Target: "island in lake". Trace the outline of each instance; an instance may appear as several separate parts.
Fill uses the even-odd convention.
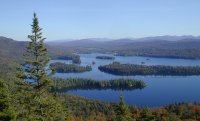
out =
[[[69,78],[65,79],[59,78],[53,78],[52,80],[54,81],[54,85],[52,89],[54,91],[65,91],[69,90],[86,89],[98,89],[100,90],[105,89],[122,90],[128,90],[141,89],[145,87],[146,86],[145,82],[141,80],[131,79],[116,79],[106,80],[98,81],[93,79],[79,78]]]
[[[145,65],[127,64],[122,64],[118,62],[114,62],[112,63],[107,65],[99,66],[98,69],[103,72],[115,75],[154,75],[171,76],[183,76],[196,75],[200,75],[200,66],[171,66],[157,65],[153,65],[149,66]]]
[[[53,59],[66,60],[70,60],[75,64],[81,64],[81,60],[79,55],[75,54],[63,54],[59,55],[59,54],[56,55],[52,54],[51,57]]]
[[[67,64],[59,62],[54,63],[50,64],[50,68],[54,70],[58,73],[79,73],[89,71],[93,70],[92,69],[92,67],[90,66],[82,66],[74,64]]]
[[[116,57],[109,56],[96,56],[96,59],[101,59],[114,60],[115,58]]]

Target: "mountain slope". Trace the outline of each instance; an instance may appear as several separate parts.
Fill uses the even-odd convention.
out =
[[[28,43],[28,41],[18,41],[8,38],[4,37],[0,37],[0,60],[4,60],[4,63],[6,59],[7,60],[18,62],[22,62],[24,57],[23,56],[24,52],[25,54],[26,47]],[[49,56],[53,58],[54,56],[65,55],[66,55],[73,52],[71,49],[65,47],[55,46],[51,46],[47,44],[46,43],[47,50],[48,48]]]
[[[3,55],[5,57],[11,59],[12,59],[16,61],[20,61],[23,59],[21,58],[25,50],[25,48],[27,44],[27,42],[21,41],[16,41],[12,39],[4,37],[0,37],[0,47],[1,59]]]

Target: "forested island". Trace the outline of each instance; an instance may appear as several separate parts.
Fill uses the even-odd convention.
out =
[[[81,62],[80,56],[76,54],[64,54],[60,55],[54,55],[50,58],[54,59],[67,60],[73,60],[71,61],[75,64],[80,64]]]
[[[57,78],[53,78],[53,81],[54,85],[52,89],[52,90],[61,91],[73,90],[80,89],[100,89],[98,90],[105,89],[122,90],[128,90],[141,89],[145,87],[146,86],[145,82],[141,80],[131,79],[119,79],[105,80],[99,81],[91,79],[79,78],[71,78],[65,79]]]
[[[74,64],[67,64],[59,62],[54,63],[50,64],[50,68],[54,70],[58,73],[79,73],[89,71],[93,70],[92,69],[92,67],[90,66],[82,66]]]
[[[115,58],[116,57],[109,56],[96,56],[96,59],[101,59],[114,60]]]
[[[122,64],[118,62],[114,62],[108,65],[100,66],[98,68],[100,71],[115,75],[154,75],[171,76],[183,76],[196,75],[200,75],[200,67],[198,66],[172,66],[154,65],[150,66],[144,65],[126,64]]]

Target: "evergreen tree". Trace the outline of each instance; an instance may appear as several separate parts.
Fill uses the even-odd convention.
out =
[[[37,18],[35,13],[34,12],[33,22],[31,26],[32,26],[32,34],[30,35],[28,35],[28,37],[31,41],[27,47],[25,56],[26,58],[26,60],[24,64],[23,65],[23,70],[21,78],[24,79],[26,79],[27,82],[29,78],[29,83],[30,83],[29,87],[31,88],[26,88],[26,90],[30,90],[31,95],[34,100],[34,102],[31,100],[32,101],[28,103],[37,103],[38,107],[34,107],[37,109],[35,109],[39,116],[40,115],[44,115],[43,103],[45,94],[48,90],[50,85],[50,80],[47,76],[47,69],[45,68],[49,60],[47,56],[47,50],[45,46],[44,47],[44,42],[45,38],[42,37],[42,33],[41,30],[43,30],[39,27],[39,23],[38,18]]]
[[[27,51],[25,55],[26,59],[26,61],[24,65],[25,67],[25,77],[31,79],[32,82],[35,90],[36,89],[39,93],[38,94],[39,97],[41,95],[43,91],[48,90],[48,86],[49,87],[51,82],[49,78],[47,76],[47,72],[48,70],[46,68],[48,61],[49,63],[49,59],[47,56],[47,49],[44,45],[44,40],[47,38],[44,38],[43,39],[41,30],[42,30],[39,26],[38,17],[37,19],[35,12],[34,15],[32,26],[32,34],[30,35],[28,35],[28,37],[31,41],[27,47]]]
[[[49,92],[50,87],[51,85],[51,81],[48,77],[48,73],[52,71],[47,68],[47,65],[49,61],[49,59],[47,55],[47,49],[44,44],[44,42],[45,38],[42,37],[42,33],[41,30],[42,30],[39,26],[39,22],[37,17],[35,13],[34,12],[33,22],[31,26],[32,26],[32,34],[27,37],[31,40],[28,45],[26,49],[25,58],[25,62],[20,69],[19,74],[18,72],[18,77],[22,79],[22,81],[18,82],[18,91],[19,89],[18,100],[19,105],[18,107],[20,111],[21,109],[20,115],[18,115],[18,119],[21,120],[32,120],[51,121],[64,120],[65,118],[65,112],[61,103],[57,100],[57,96],[50,93]]]
[[[0,80],[0,121],[9,121],[13,119],[13,120],[15,119],[15,115],[13,107],[11,105],[10,93],[5,83],[3,82],[5,81]]]
[[[116,109],[115,112],[116,117],[115,117],[114,121],[133,121],[133,119],[131,119],[131,118],[128,106],[125,104],[123,96],[120,96],[120,99],[119,104],[118,104]]]

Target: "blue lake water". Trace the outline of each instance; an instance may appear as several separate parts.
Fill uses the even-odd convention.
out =
[[[136,56],[129,57],[115,56],[115,60],[106,60],[96,59],[96,56],[103,55],[110,55],[108,54],[80,54],[81,58],[81,65],[85,66],[90,64],[92,67],[92,71],[88,72],[80,73],[56,73],[53,77],[66,78],[90,78],[98,80],[104,80],[118,78],[131,78],[140,79],[145,81],[148,86],[141,90],[124,91],[104,90],[81,90],[71,91],[65,92],[72,94],[82,96],[90,99],[94,99],[109,102],[118,102],[120,94],[123,94],[125,99],[126,103],[130,105],[135,105],[139,107],[146,107],[144,106],[152,107],[156,107],[173,103],[178,102],[200,102],[200,76],[118,76],[104,73],[98,70],[98,66],[108,64],[114,61],[119,61],[120,63],[141,64],[141,62],[145,62],[145,65],[170,65],[175,66],[179,65],[184,66],[195,66],[200,65],[200,60],[175,59],[163,58],[140,57]],[[71,61],[57,60],[53,60],[50,62],[57,62],[72,63]],[[95,63],[94,65],[92,64],[93,60]]]

